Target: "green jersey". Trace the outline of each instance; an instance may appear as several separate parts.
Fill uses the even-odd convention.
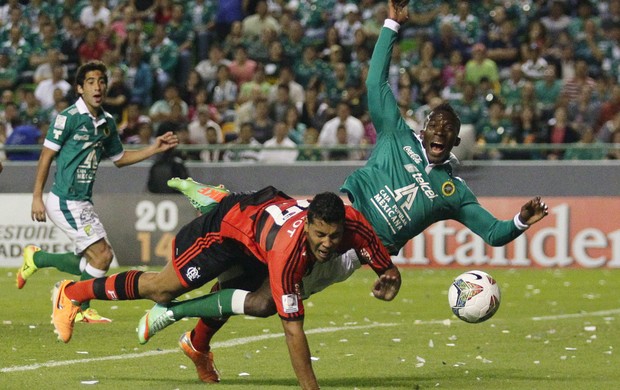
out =
[[[56,171],[52,188],[52,192],[62,199],[73,200],[91,200],[93,186],[99,162],[104,155],[115,161],[122,157],[124,151],[113,116],[102,110],[100,115],[96,118],[90,114],[84,102],[80,97],[76,103],[61,112],[50,126],[44,142],[44,146],[57,152],[56,159]]]
[[[450,161],[440,164],[430,164],[421,141],[401,116],[393,93],[388,83],[388,74],[392,48],[397,36],[396,32],[383,26],[373,53],[367,80],[368,102],[371,117],[377,131],[377,140],[374,150],[365,166],[357,170],[347,178],[341,190],[348,194],[353,206],[367,218],[391,254],[395,254],[411,239],[437,221],[451,219],[459,221],[490,244],[495,246],[504,245],[522,233],[513,220],[500,221],[480,205],[475,196],[462,179],[454,176]]]

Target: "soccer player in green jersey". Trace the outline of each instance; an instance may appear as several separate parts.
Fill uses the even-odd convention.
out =
[[[368,102],[370,113],[378,135],[374,150],[366,165],[349,176],[342,187],[355,208],[362,212],[393,256],[411,239],[437,221],[453,219],[462,223],[492,246],[502,246],[513,240],[531,225],[545,217],[549,210],[539,196],[525,203],[511,220],[499,220],[480,205],[472,192],[461,179],[453,175],[451,163],[455,158],[450,151],[459,143],[460,118],[449,104],[442,104],[431,111],[418,137],[400,115],[397,103],[388,83],[388,73],[392,50],[401,23],[409,19],[407,3],[401,1],[396,5],[390,0],[389,13],[374,49],[367,78]],[[209,345],[213,336],[224,324],[226,319],[201,318],[194,330],[182,335],[180,343],[186,355],[192,359],[202,380],[206,382],[219,380]],[[330,262],[332,268],[324,272],[317,266],[303,281],[305,294],[316,293],[329,285],[347,279],[360,264],[355,252],[350,250],[337,261]],[[256,313],[258,307],[263,309],[261,317],[275,314],[275,307],[267,285],[247,295],[244,304],[246,311]],[[178,180],[171,183],[196,203],[211,203],[203,196],[205,192],[198,183]],[[398,290],[394,279],[377,280],[375,297],[390,301]],[[157,306],[141,320],[141,327],[149,326],[170,313]],[[155,326],[144,341],[161,329]],[[222,288],[235,288],[223,282]]]
[[[33,245],[24,247],[24,263],[17,273],[17,288],[23,288],[26,282],[39,268],[52,267],[74,275],[80,275],[82,280],[104,276],[113,259],[113,250],[106,238],[106,232],[93,207],[92,200],[92,190],[98,166],[103,156],[109,157],[118,168],[133,164],[175,147],[178,143],[177,137],[171,132],[159,136],[153,144],[138,150],[124,150],[113,117],[102,109],[102,105],[108,88],[107,67],[102,61],[92,61],[81,66],[76,73],[76,87],[79,97],[75,103],[60,113],[49,128],[38,163],[34,186],[31,216],[34,221],[43,222],[48,218],[69,236],[74,245],[74,252],[62,253],[48,253]],[[85,303],[77,319],[84,322],[110,322]],[[54,158],[56,162],[56,171],[52,188],[44,203],[43,193]]]

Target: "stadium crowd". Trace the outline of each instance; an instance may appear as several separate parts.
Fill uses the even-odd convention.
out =
[[[30,1],[6,0],[0,8],[0,145],[36,145],[42,141],[56,114],[74,102],[73,77],[78,66],[94,58],[105,62],[110,70],[108,94],[103,107],[116,118],[123,143],[144,145],[167,131],[174,130],[182,144],[208,146],[201,149],[180,148],[177,157],[208,162],[231,161],[281,162],[365,159],[377,136],[367,110],[365,82],[374,43],[387,15],[386,1],[371,0],[189,0],[100,0]],[[390,84],[409,127],[420,130],[429,110],[448,100],[462,118],[461,138],[470,142],[464,159],[618,159],[620,151],[594,145],[620,142],[620,0],[559,0],[455,1],[419,0],[410,2],[410,21],[403,26],[389,72]],[[0,151],[0,160],[37,160],[37,151]],[[570,144],[568,148],[495,149],[491,146],[518,145]]]

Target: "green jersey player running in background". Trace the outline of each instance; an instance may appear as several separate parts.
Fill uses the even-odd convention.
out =
[[[48,253],[33,245],[24,247],[24,263],[17,273],[17,288],[23,288],[26,282],[39,268],[50,267],[75,275],[80,275],[82,280],[104,276],[113,259],[113,251],[106,239],[106,232],[93,207],[91,196],[99,161],[105,156],[110,158],[118,168],[133,164],[175,147],[178,143],[177,136],[170,132],[158,137],[153,144],[138,150],[124,151],[115,121],[111,115],[103,110],[102,105],[108,88],[107,67],[102,61],[92,61],[81,66],[76,73],[76,87],[79,97],[77,101],[59,114],[49,128],[38,163],[34,186],[31,216],[34,221],[43,222],[48,218],[69,236],[74,245],[74,252],[62,253]],[[86,322],[110,322],[85,303],[76,320]],[[56,159],[56,171],[52,188],[44,203],[43,192],[48,178],[51,164]]]
[[[392,255],[396,254],[408,241],[437,221],[451,219],[459,221],[481,237],[490,245],[501,246],[513,240],[531,225],[547,216],[548,208],[538,196],[525,203],[511,220],[499,220],[479,204],[475,196],[461,179],[453,175],[451,162],[455,159],[451,152],[459,142],[460,119],[449,104],[443,104],[431,111],[419,136],[409,127],[401,116],[394,96],[388,83],[388,71],[393,47],[401,24],[408,19],[407,5],[395,6],[390,0],[389,17],[382,28],[371,59],[367,82],[369,110],[378,135],[377,142],[370,158],[365,166],[355,171],[345,182],[342,189],[348,196],[354,207],[363,213]],[[211,338],[226,320],[202,318],[192,332],[182,335],[180,343],[186,355],[194,361],[200,378],[206,382],[220,381],[209,347]],[[340,269],[322,273],[319,266],[314,268],[308,277],[317,272],[321,277],[303,279],[303,289],[306,294],[319,291],[326,286],[347,278],[360,265],[354,251],[342,256]],[[168,309],[156,305],[140,322],[141,331],[148,328],[147,334],[138,334],[143,343],[159,330],[183,317],[195,315],[183,310],[183,303]],[[205,195],[205,189],[194,182],[177,180],[170,183],[195,202],[205,205],[214,202]],[[246,296],[245,307],[263,305],[265,315],[275,314],[275,307],[268,289],[262,288]],[[389,286],[394,280],[384,280],[375,296],[387,300],[393,299],[391,292],[399,290]],[[339,262],[331,261],[332,267]]]

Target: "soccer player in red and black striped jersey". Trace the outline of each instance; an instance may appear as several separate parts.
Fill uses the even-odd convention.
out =
[[[324,263],[353,248],[382,279],[388,278],[395,283],[375,283],[375,289],[388,285],[395,296],[400,286],[400,274],[390,259],[390,255],[362,214],[350,206],[346,206],[338,195],[330,192],[319,194],[311,202],[294,200],[271,186],[260,191],[249,194],[233,194],[226,196],[214,210],[195,219],[180,230],[175,239],[173,260],[159,273],[133,270],[93,280],[77,282],[63,281],[57,285],[54,295],[53,322],[60,339],[67,343],[71,338],[77,303],[91,299],[117,300],[150,299],[158,303],[149,313],[139,332],[145,339],[182,317],[224,317],[241,313],[253,315],[251,307],[244,307],[245,296],[268,281],[272,297],[282,322],[294,370],[303,389],[319,387],[311,365],[309,349],[303,328],[304,310],[302,299],[303,291],[302,277],[317,263]],[[173,299],[218,277],[234,267],[244,270],[238,279],[246,290],[224,289],[214,294],[178,303],[170,303]]]

